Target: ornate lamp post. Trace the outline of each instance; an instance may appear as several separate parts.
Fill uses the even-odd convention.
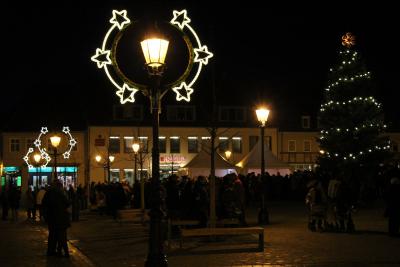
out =
[[[58,180],[57,167],[57,149],[60,143],[61,139],[61,137],[56,134],[50,137],[50,139],[51,145],[53,146],[54,164],[54,175],[53,180],[56,179]]]
[[[36,187],[39,188],[39,182],[41,185],[41,167],[40,163],[41,159],[41,155],[37,153],[33,155],[33,157],[36,164],[35,163],[36,171],[36,176],[37,178],[36,183]],[[39,177],[39,172],[38,170],[40,167],[40,175]]]
[[[102,163],[103,169],[104,167],[104,182],[106,182],[110,183],[111,177],[111,171],[110,173],[111,163],[115,160],[115,156],[111,155],[110,155],[106,158],[105,162]],[[96,162],[101,163],[102,157],[103,156],[98,155],[97,154],[95,158]],[[106,171],[107,173],[107,178],[106,175]]]
[[[126,28],[139,24],[131,21],[128,17],[126,10],[118,11],[113,9],[113,16],[110,21],[111,27],[105,36],[102,47],[97,49],[95,55],[90,58],[96,63],[99,69],[104,69],[105,73],[112,83],[118,89],[116,93],[120,98],[121,104],[135,101],[134,94],[140,90],[145,96],[149,97],[151,107],[152,119],[152,134],[153,138],[152,157],[152,196],[150,216],[150,227],[149,250],[146,262],[146,266],[167,266],[166,256],[163,250],[163,236],[161,224],[164,214],[161,208],[162,205],[159,166],[159,123],[160,103],[163,96],[171,89],[176,93],[176,101],[186,100],[189,103],[191,94],[194,92],[193,85],[198,78],[202,69],[203,65],[207,65],[209,60],[213,55],[205,45],[201,44],[200,39],[190,24],[191,20],[187,15],[187,10],[173,11],[173,17],[169,22],[169,29],[172,31],[178,31],[186,45],[188,52],[188,63],[179,78],[165,83],[164,89],[160,87],[161,80],[165,67],[165,61],[168,49],[169,41],[159,37],[153,37],[145,40],[140,43],[145,60],[147,69],[150,79],[150,84],[141,84],[129,78],[118,66],[116,51],[122,35],[127,32]],[[109,71],[109,67],[113,67],[113,71]],[[111,42],[112,36],[115,36]]]
[[[262,107],[258,109],[257,108],[256,113],[258,121],[262,124],[260,125],[261,133],[260,137],[261,139],[261,178],[264,183],[265,175],[265,166],[264,139],[264,131],[265,127],[269,114],[270,111],[267,109]],[[263,187],[261,203],[261,207],[258,216],[258,223],[261,224],[268,224],[269,222],[269,215],[265,205],[265,187]]]
[[[132,147],[134,154],[134,182],[136,182],[137,178],[137,155],[140,148],[140,147],[139,143],[134,143],[133,145],[132,143]]]

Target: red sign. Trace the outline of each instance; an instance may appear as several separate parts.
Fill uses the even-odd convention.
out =
[[[160,162],[166,163],[170,163],[173,162],[178,163],[185,162],[186,160],[184,156],[178,155],[167,155],[165,156],[160,156]]]

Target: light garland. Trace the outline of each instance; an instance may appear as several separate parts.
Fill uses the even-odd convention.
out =
[[[325,111],[326,108],[331,108],[333,105],[333,107],[338,106],[352,104],[356,102],[360,102],[363,101],[367,103],[371,103],[375,105],[376,107],[380,108],[381,106],[381,104],[376,101],[372,96],[368,97],[364,97],[366,98],[359,97],[355,97],[351,100],[343,101],[342,102],[336,101],[332,101],[332,100],[324,104],[321,104],[321,108],[320,110],[321,112]]]
[[[388,146],[375,146],[372,148],[367,149],[366,151],[360,151],[357,153],[350,153],[343,155],[338,154],[340,153],[331,153],[325,150],[323,154],[327,156],[329,158],[340,158],[344,160],[348,160],[351,159],[355,160],[363,156],[373,152],[380,151],[385,151],[390,149],[390,145],[386,145]]]
[[[121,105],[129,102],[133,103],[135,100],[134,96],[136,92],[143,89],[137,84],[131,81],[130,80],[128,85],[117,71],[118,79],[113,77],[108,67],[111,66],[115,67],[116,62],[114,62],[115,56],[113,53],[112,45],[110,46],[109,38],[115,30],[121,32],[133,22],[128,18],[126,10],[119,11],[113,10],[113,16],[109,21],[112,25],[106,34],[103,40],[102,47],[96,49],[96,54],[90,58],[91,60],[96,63],[98,68],[104,70],[108,78],[117,89],[116,94],[119,96]],[[189,66],[193,66],[194,69],[189,71],[195,75],[188,81],[179,81],[179,84],[172,84],[172,89],[176,94],[176,100],[179,101],[184,100],[188,102],[190,101],[190,97],[194,90],[192,87],[197,80],[202,70],[202,66],[208,64],[209,59],[213,57],[213,53],[209,51],[207,46],[203,45],[194,29],[190,25],[191,20],[187,15],[187,11],[185,10],[178,11],[174,9],[173,14],[173,18],[168,22],[172,25],[177,27],[184,35],[189,36],[194,40],[197,47],[194,48],[188,45],[188,47],[194,55],[194,58],[189,56]],[[134,83],[138,86],[133,86]]]
[[[324,89],[327,91],[331,91],[329,90],[339,85],[340,83],[351,82],[355,81],[356,79],[363,78],[367,78],[367,79],[371,78],[370,76],[370,72],[365,72],[367,73],[364,73],[352,76],[353,77],[348,77],[338,78],[338,81],[332,83],[326,88]]]

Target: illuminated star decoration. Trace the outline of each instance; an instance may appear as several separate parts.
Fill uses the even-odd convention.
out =
[[[213,53],[209,52],[207,46],[202,46],[204,47],[194,49],[195,54],[195,58],[194,60],[195,62],[199,62],[205,65],[209,64],[208,63],[208,59],[212,57],[213,57]]]
[[[186,10],[178,11],[174,10],[173,13],[173,19],[169,22],[174,25],[178,25],[178,26],[181,30],[187,25],[191,22],[190,18],[187,17],[187,12]]]
[[[23,158],[23,159],[26,163],[29,169],[31,169],[35,167],[29,161],[29,155],[34,152],[34,148],[30,147],[27,152],[27,153]],[[41,165],[37,167],[46,167],[50,161],[51,159],[47,153],[45,152],[41,152],[41,158],[47,160]]]
[[[95,55],[91,57],[91,60],[97,63],[97,67],[99,68],[103,68],[104,67],[108,64],[111,65],[112,63],[111,59],[110,58],[110,51],[108,50],[103,50],[98,48],[96,49],[96,53]]]
[[[350,48],[355,45],[355,36],[351,33],[350,32],[346,33],[346,34],[342,36],[342,45],[348,48]]]
[[[131,21],[130,20],[127,16],[127,11],[125,10],[120,11],[114,10],[113,11],[113,16],[110,20],[109,22],[114,25],[118,27],[119,30],[122,30],[124,27],[124,25],[128,25]]]
[[[67,150],[63,153],[64,158],[67,159],[70,157],[70,154],[74,146],[75,147],[77,143],[77,142],[73,137],[70,132],[70,131],[69,127],[65,126],[64,125],[62,132],[66,134],[67,135],[69,140],[68,145],[69,146]]]
[[[125,104],[127,102],[132,102],[133,104],[134,100],[135,102],[134,95],[138,90],[134,88],[130,88],[127,84],[124,83],[123,87],[119,89],[116,93],[120,98],[120,102],[121,104]]]
[[[47,127],[42,127],[41,129],[41,133],[44,134],[48,133],[48,131]]]
[[[194,90],[188,86],[187,86],[185,82],[182,82],[180,86],[176,87],[173,88],[173,90],[176,94],[176,100],[179,101],[184,100],[188,102],[190,102],[190,96],[193,92]]]

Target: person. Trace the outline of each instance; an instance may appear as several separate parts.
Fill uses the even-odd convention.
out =
[[[70,227],[69,212],[67,210],[70,204],[67,198],[63,192],[62,184],[57,178],[52,184],[48,191],[45,194],[42,201],[42,206],[48,226],[49,233],[48,235],[48,239],[47,256],[62,256],[62,249],[64,252],[64,256],[69,258],[69,254],[67,242],[67,228]],[[57,252],[55,251],[57,246]]]
[[[326,196],[324,191],[320,182],[314,179],[307,184],[308,190],[305,200],[306,205],[308,206],[309,212],[309,219],[308,228],[313,232],[317,230],[322,233],[323,229],[322,225],[326,218]]]
[[[9,200],[8,193],[9,195],[9,190],[8,186],[4,186],[2,189],[0,197],[1,201],[2,209],[2,220],[7,220],[8,218],[9,204]]]
[[[18,189],[16,185],[13,185],[9,193],[9,203],[12,213],[12,220],[15,222],[19,221],[18,220],[18,211],[20,206],[21,192],[19,187]]]
[[[396,177],[391,178],[389,186],[386,195],[386,206],[385,215],[388,219],[388,235],[395,237],[399,237],[400,219],[400,178]]]
[[[27,216],[28,220],[32,220],[35,221],[36,217],[35,219],[34,213],[35,215],[34,209],[35,201],[34,192],[33,192],[31,187],[29,185],[28,188],[26,192],[26,202]]]
[[[43,187],[41,187],[37,193],[36,196],[36,209],[39,210],[39,220],[43,220],[41,219],[45,217],[44,216],[42,206],[42,201],[44,196],[46,192],[45,188]]]

